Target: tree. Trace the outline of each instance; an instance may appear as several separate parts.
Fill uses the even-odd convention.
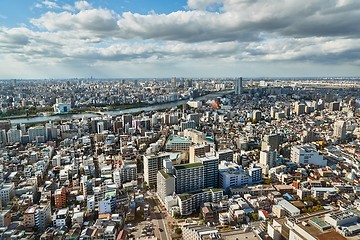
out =
[[[198,216],[200,218],[198,219],[203,219],[203,216],[200,212]]]
[[[182,233],[182,229],[179,227],[178,226],[175,230],[175,233],[179,235],[183,234]]]

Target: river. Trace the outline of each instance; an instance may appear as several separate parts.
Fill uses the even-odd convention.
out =
[[[19,123],[27,124],[45,122],[52,121],[71,120],[85,118],[99,117],[101,115],[94,113],[82,113],[80,114],[62,115],[42,116],[27,118],[15,118],[10,120],[12,124],[21,124]],[[190,100],[182,100],[178,101],[155,105],[144,107],[131,108],[127,109],[122,109],[106,111],[102,112],[104,114],[113,116],[130,113],[137,113],[143,111],[154,111],[166,109],[181,105],[189,101]],[[218,92],[209,94],[195,99],[196,100],[203,100],[212,98],[224,95],[234,91],[228,91],[224,92]]]

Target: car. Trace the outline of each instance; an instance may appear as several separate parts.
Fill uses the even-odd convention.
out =
[[[159,231],[161,232],[165,231],[163,229],[159,227]]]

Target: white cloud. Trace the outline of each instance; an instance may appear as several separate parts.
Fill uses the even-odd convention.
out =
[[[212,7],[213,5],[217,4],[221,4],[224,2],[221,0],[188,0],[187,2],[187,6],[191,9],[195,9],[200,10],[198,9],[204,10]]]
[[[50,1],[48,0],[44,0],[42,3],[44,6],[50,9],[52,9],[59,8],[58,4],[55,2]]]
[[[158,14],[154,12],[143,14],[127,12],[120,14],[108,9],[95,8],[85,1],[74,2],[74,6],[62,5],[58,2],[43,1],[42,3],[52,10],[30,20],[31,28],[0,28],[0,57],[39,66],[57,63],[64,67],[72,64],[84,70],[95,67],[111,65],[114,70],[118,62],[131,68],[129,64],[146,64],[150,73],[150,65],[159,70],[159,66],[170,66],[175,69],[181,64],[177,71],[184,71],[185,67],[195,68],[199,67],[201,71],[210,72],[223,68],[235,73],[238,65],[251,69],[249,63],[255,63],[266,69],[266,64],[282,63],[288,65],[293,63],[330,64],[339,66],[343,63],[357,67],[360,63],[360,26],[357,19],[360,14],[360,2],[353,0],[315,0],[304,2],[296,0],[188,0],[188,9],[167,14]],[[217,12],[211,9],[214,5],[220,8]]]
[[[82,10],[86,10],[92,8],[92,5],[86,1],[84,0],[79,1],[75,2],[75,8],[81,11]]]

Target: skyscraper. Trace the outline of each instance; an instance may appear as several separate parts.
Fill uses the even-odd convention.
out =
[[[242,77],[241,77],[235,80],[235,94],[237,95],[242,94],[243,90],[242,81]]]

